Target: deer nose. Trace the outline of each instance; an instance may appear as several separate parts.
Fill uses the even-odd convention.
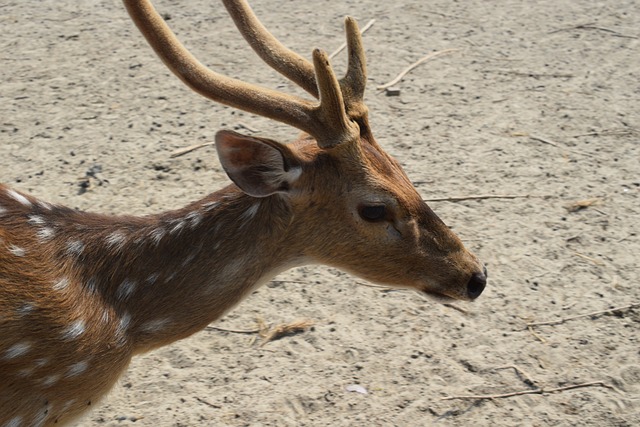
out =
[[[484,267],[484,273],[474,273],[471,277],[468,283],[467,288],[467,296],[472,300],[478,298],[482,293],[485,288],[487,279],[487,271]]]

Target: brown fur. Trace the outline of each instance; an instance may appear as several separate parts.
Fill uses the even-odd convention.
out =
[[[334,102],[331,110],[359,134],[339,142],[323,141],[305,135],[288,146],[271,141],[221,131],[215,141],[224,168],[235,183],[181,209],[144,217],[111,217],[50,205],[0,186],[0,425],[25,426],[67,423],[108,393],[133,356],[191,335],[217,319],[256,288],[283,270],[311,262],[332,265],[373,281],[451,298],[470,299],[468,284],[473,277],[483,277],[483,266],[423,201],[397,162],[382,150],[371,134],[366,108],[362,102],[364,65],[338,86],[329,69],[323,70],[332,95],[344,91],[345,108]],[[372,205],[385,205],[385,217],[373,222],[362,218],[361,208]],[[349,21],[351,35],[358,33],[354,22]]]

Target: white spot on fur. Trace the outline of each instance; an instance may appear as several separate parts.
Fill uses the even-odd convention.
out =
[[[197,256],[199,251],[194,251],[186,257],[181,264],[182,269],[183,268],[189,265],[196,257]]]
[[[71,324],[63,331],[62,338],[65,340],[72,340],[77,338],[82,335],[85,331],[85,320],[77,320]]]
[[[52,209],[52,205],[46,202],[42,201],[39,201],[37,202],[40,207],[47,210],[51,210]]]
[[[126,237],[124,233],[120,231],[114,231],[106,237],[106,242],[107,246],[111,248],[115,248],[119,250],[123,247],[126,240]]]
[[[63,278],[59,280],[53,285],[53,289],[57,291],[61,291],[67,288],[69,284],[70,283],[68,278]]]
[[[86,361],[82,361],[71,365],[68,370],[66,374],[67,377],[70,377],[77,376],[85,372],[88,367],[88,362]]]
[[[103,311],[101,318],[101,319],[104,324],[108,324],[110,320],[110,313],[108,309],[106,307]]]
[[[60,410],[60,414],[62,415],[70,408],[75,404],[76,400],[77,399],[70,399],[64,403]]]
[[[153,333],[157,332],[163,329],[168,325],[170,321],[166,318],[159,318],[161,319],[156,319],[143,323],[140,327],[140,331],[146,332]]]
[[[35,360],[35,362],[34,363],[36,368],[40,368],[48,364],[49,363],[49,359],[47,358],[42,358]]]
[[[3,427],[22,427],[23,423],[23,417],[21,416],[16,416],[9,420]]]
[[[209,202],[202,204],[202,209],[203,207],[204,211],[209,212],[217,208],[220,204],[220,202],[219,201],[215,201],[213,202]]]
[[[151,285],[152,285],[156,282],[160,275],[159,273],[153,273],[146,278],[146,282]]]
[[[46,387],[49,387],[53,385],[59,381],[60,377],[60,375],[58,374],[54,374],[46,377],[42,380],[42,384]]]
[[[28,303],[24,304],[16,310],[17,314],[21,317],[23,317],[29,314],[34,310],[34,306],[31,304]]]
[[[174,279],[178,272],[179,271],[175,270],[172,272],[165,278],[164,283],[168,283],[172,281]]]
[[[27,252],[24,248],[11,244],[8,249],[10,253],[18,257],[23,257],[25,256]]]
[[[67,242],[67,244],[66,253],[69,255],[80,256],[84,250],[85,246],[83,242],[79,240],[71,240]]]
[[[150,233],[150,237],[154,244],[157,246],[160,242],[166,233],[166,230],[162,228],[156,228]]]
[[[29,200],[28,198],[12,189],[7,189],[7,195],[20,203],[25,206],[31,206],[32,204]]]
[[[45,224],[45,221],[43,217],[39,215],[30,215],[28,221],[26,221],[30,224],[35,225],[40,225]]]
[[[220,276],[223,280],[227,280],[234,277],[238,275],[238,272],[244,269],[245,260],[243,258],[239,258],[234,260],[226,265],[223,269]]]
[[[247,221],[253,218],[257,213],[260,207],[260,203],[258,202],[252,205],[244,212],[240,215],[240,219],[244,221]]]
[[[22,377],[26,377],[30,376],[33,372],[34,371],[34,367],[30,367],[22,369],[21,368],[18,372],[18,375]]]
[[[116,295],[119,300],[123,300],[127,298],[134,292],[137,285],[137,282],[134,280],[125,279],[119,286],[117,290]]]
[[[125,344],[126,340],[126,335],[131,322],[131,315],[128,313],[124,313],[120,320],[120,321],[116,330],[116,336],[118,345],[121,346]]]
[[[171,222],[173,226],[170,231],[170,234],[175,234],[180,233],[185,226],[186,224],[186,220],[184,219],[178,219]]]
[[[40,229],[36,232],[36,236],[39,240],[42,243],[46,242],[50,240],[55,236],[55,232],[53,228],[47,227],[45,227]]]
[[[6,209],[0,205],[0,215],[3,215],[6,211]]]
[[[287,172],[285,176],[285,180],[288,182],[293,182],[297,180],[301,175],[303,170],[299,167],[295,167],[293,168],[292,168]]]
[[[8,348],[5,352],[4,359],[13,359],[21,356],[28,353],[32,346],[29,342],[24,341],[16,344]]]
[[[200,211],[193,211],[191,212],[185,216],[185,218],[189,223],[190,228],[193,229],[197,227],[200,223],[202,219],[203,215]]]

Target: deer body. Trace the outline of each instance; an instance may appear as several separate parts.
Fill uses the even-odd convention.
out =
[[[49,204],[0,185],[0,427],[38,426],[65,423],[82,413],[107,393],[135,355],[192,335],[217,319],[256,288],[284,270],[309,263],[328,264],[373,281],[416,290],[439,297],[472,300],[479,296],[487,282],[484,267],[423,201],[398,163],[377,144],[370,130],[367,110],[362,101],[366,76],[360,36],[354,20],[347,20],[349,69],[343,80],[336,80],[325,53],[315,50],[313,65],[280,45],[259,23],[243,0],[223,0],[239,29],[265,61],[320,100],[316,104],[221,77],[196,62],[182,47],[147,0],[124,0],[133,19],[166,64],[192,88],[210,98],[293,125],[306,132],[290,145],[222,130],[216,136],[216,148],[222,165],[233,184],[181,209],[143,217],[98,215]]]
[[[43,203],[0,185],[0,285],[3,296],[10,294],[12,298],[0,298],[0,375],[0,426],[13,419],[22,420],[23,425],[37,425],[40,419],[50,422],[65,419],[93,404],[108,391],[127,366],[132,356],[191,335],[219,317],[259,284],[273,277],[280,271],[303,263],[304,256],[289,245],[275,243],[286,239],[287,207],[275,200],[257,200],[232,188],[226,188],[182,209],[148,217],[113,217],[79,212]],[[283,219],[266,225],[262,221],[272,216]]]

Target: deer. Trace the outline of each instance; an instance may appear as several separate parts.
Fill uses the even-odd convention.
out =
[[[219,162],[232,183],[184,207],[146,216],[113,216],[84,212],[44,201],[1,184],[0,190],[0,427],[63,425],[75,420],[107,394],[127,368],[133,357],[194,334],[219,318],[263,284],[285,270],[309,264],[326,264],[376,283],[414,290],[441,300],[476,300],[487,286],[487,268],[463,244],[457,235],[428,207],[399,164],[374,140],[364,99],[367,74],[362,38],[355,19],[345,18],[348,66],[344,77],[337,79],[326,52],[315,48],[310,61],[285,47],[263,26],[245,0],[222,0],[242,36],[264,62],[310,94],[311,99],[286,94],[221,75],[203,65],[183,46],[148,0],[123,0],[130,17],[161,60],[192,90],[218,103],[281,122],[302,132],[291,144],[221,129],[214,138]]]

